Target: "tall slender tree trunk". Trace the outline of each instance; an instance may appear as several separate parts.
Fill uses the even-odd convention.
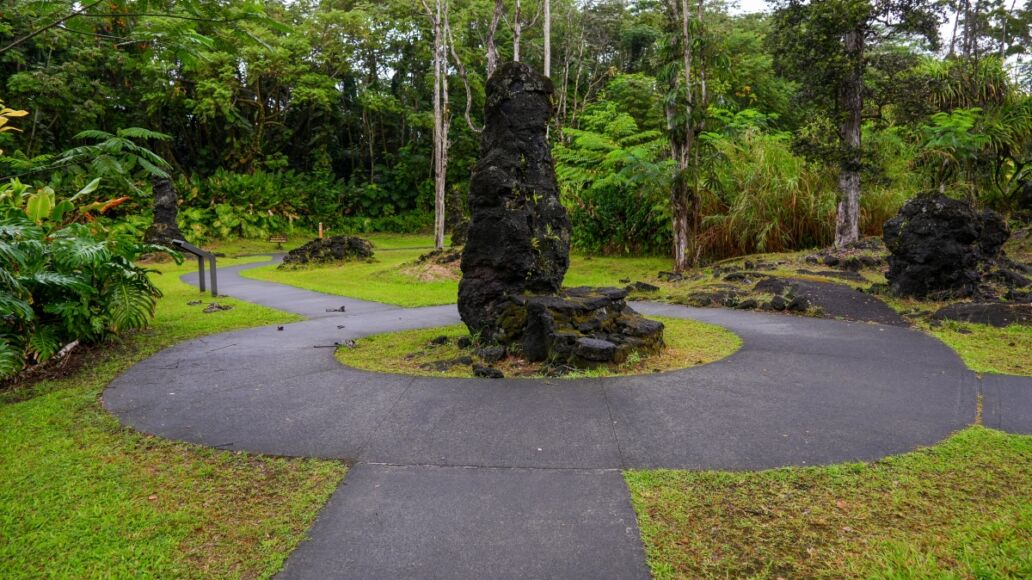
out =
[[[522,16],[521,11],[521,4],[520,0],[515,0],[513,20],[513,62],[520,62],[520,48],[522,24],[521,20]]]
[[[850,69],[844,81],[841,94],[844,116],[841,123],[841,135],[843,150],[839,178],[839,193],[837,209],[835,233],[835,246],[840,247],[859,240],[859,222],[861,187],[860,171],[861,167],[861,116],[863,104],[864,32],[861,27],[846,34],[844,41]]]
[[[486,66],[487,79],[492,76],[498,64],[499,57],[495,40],[496,31],[504,10],[503,0],[496,0],[493,15],[490,23],[486,40],[487,63]]]
[[[550,0],[544,0],[543,5],[544,16],[543,27],[543,68],[544,76],[551,78],[551,9]]]
[[[447,42],[445,35],[447,28],[447,0],[435,0],[435,7],[432,11],[424,1],[424,6],[432,23],[433,33],[433,57],[434,89],[433,102],[434,116],[433,139],[434,143],[433,162],[433,169],[435,185],[435,218],[434,222],[435,248],[439,250],[444,248],[445,220],[445,200],[448,157],[448,128],[447,109],[448,105],[447,72]]]
[[[671,93],[677,95],[681,81],[685,85],[683,107],[679,103],[680,99],[670,99],[665,109],[668,130],[671,141],[671,154],[675,164],[675,176],[671,190],[671,201],[674,271],[682,272],[690,268],[696,261],[700,252],[691,250],[698,223],[698,193],[689,178],[693,162],[698,162],[694,139],[703,126],[697,120],[698,112],[705,109],[705,79],[701,59],[698,71],[693,72],[695,39],[691,30],[689,0],[669,0],[668,6],[672,22],[680,31],[682,47],[682,58],[683,78],[673,74],[670,80]],[[700,5],[698,13],[701,27],[702,9]],[[699,83],[694,82],[698,75]]]

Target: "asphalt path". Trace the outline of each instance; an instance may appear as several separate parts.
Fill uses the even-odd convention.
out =
[[[220,291],[235,298],[306,316],[305,322],[224,333],[177,344],[136,365],[107,387],[103,404],[125,424],[151,434],[221,448],[268,454],[345,459],[355,464],[299,548],[290,557],[281,575],[291,578],[627,578],[648,577],[637,525],[620,469],[647,468],[747,470],[875,459],[929,445],[974,422],[980,394],[985,425],[1017,433],[1032,433],[1032,378],[997,375],[977,377],[941,342],[916,330],[890,325],[639,302],[633,307],[646,314],[695,319],[723,326],[743,338],[743,348],[726,359],[685,370],[606,379],[453,379],[371,373],[343,366],[334,359],[334,343],[387,331],[458,324],[455,305],[410,309],[330,295],[241,277],[239,271],[262,263],[220,269]]]

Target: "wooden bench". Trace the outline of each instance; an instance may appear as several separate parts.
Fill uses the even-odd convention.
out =
[[[288,241],[288,237],[284,235],[272,235],[267,239],[271,243],[276,243],[280,246]]]

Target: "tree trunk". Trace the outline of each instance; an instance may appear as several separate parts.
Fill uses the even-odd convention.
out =
[[[521,30],[522,26],[521,19],[521,4],[520,0],[515,0],[513,23],[513,62],[520,62],[520,52]]]
[[[551,78],[551,11],[550,0],[544,0],[543,9],[544,13],[543,32],[544,37],[543,40],[543,68],[544,76]]]
[[[488,79],[493,75],[498,63],[499,57],[495,41],[495,34],[504,9],[503,0],[496,0],[494,10],[486,39],[487,59],[486,70]]]
[[[842,151],[839,179],[839,194],[836,219],[835,236],[835,246],[840,247],[859,240],[859,209],[861,190],[860,176],[861,162],[861,118],[863,102],[864,31],[858,28],[846,34],[844,41],[850,69],[844,81],[842,89],[842,102],[844,115],[841,126]]]
[[[433,169],[435,185],[435,218],[434,222],[435,248],[439,250],[444,248],[446,178],[448,158],[447,109],[447,82],[446,78],[447,60],[445,36],[447,12],[447,0],[436,0],[433,12],[424,1],[424,5],[433,26],[433,59],[434,89],[433,102],[434,116],[433,139],[434,143],[433,160]]]
[[[695,136],[703,127],[695,118],[700,107],[704,108],[704,80],[693,87],[693,76],[702,72],[701,63],[699,70],[693,73],[694,56],[693,51],[694,38],[691,32],[689,4],[688,0],[670,0],[668,8],[672,22],[681,30],[683,81],[685,85],[685,95],[683,108],[679,108],[678,99],[671,99],[665,107],[667,126],[671,141],[671,154],[675,164],[675,176],[671,190],[671,201],[674,271],[680,273],[694,265],[699,252],[690,250],[698,221],[697,216],[699,210],[697,193],[688,178],[693,159],[697,162],[698,157],[695,153]],[[682,78],[674,74],[670,80],[670,90],[676,95]],[[699,16],[701,25],[702,12],[700,6]],[[683,117],[679,118],[679,111]]]

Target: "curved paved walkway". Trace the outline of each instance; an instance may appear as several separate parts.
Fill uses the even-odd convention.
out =
[[[881,325],[649,303],[634,305],[645,313],[702,320],[725,326],[743,338],[742,350],[721,361],[687,370],[636,377],[571,380],[491,380],[428,378],[371,373],[342,366],[333,357],[333,342],[391,330],[458,323],[455,306],[406,309],[241,278],[238,270],[263,264],[222,269],[219,282],[227,295],[308,316],[305,322],[232,332],[185,342],[143,361],[113,382],[104,395],[104,405],[128,425],[145,432],[211,446],[271,454],[341,458],[357,462],[283,572],[284,577],[440,578],[545,577],[625,578],[647,576],[636,523],[619,470],[629,468],[750,469],[874,459],[934,443],[974,421],[981,384],[948,347],[917,331]],[[1032,379],[1011,377],[987,378],[986,420],[988,425],[1032,433]]]

